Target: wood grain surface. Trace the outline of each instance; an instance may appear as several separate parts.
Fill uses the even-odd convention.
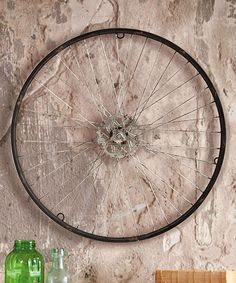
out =
[[[177,271],[165,270],[158,270],[156,274],[156,283],[235,283],[236,281],[236,272],[222,271],[223,272],[217,271],[218,272],[204,271],[181,271],[175,270]]]

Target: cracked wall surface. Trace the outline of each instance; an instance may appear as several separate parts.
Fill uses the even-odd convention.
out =
[[[1,193],[0,206],[0,280],[3,280],[3,265],[5,256],[11,249],[15,238],[32,238],[37,241],[37,245],[49,263],[49,249],[56,246],[62,246],[70,253],[66,260],[70,268],[73,282],[115,282],[154,282],[154,273],[156,269],[179,269],[236,270],[236,163],[235,159],[236,125],[236,61],[235,57],[236,43],[236,0],[205,0],[190,1],[184,0],[129,0],[61,0],[55,1],[1,0],[0,5],[0,148],[0,189]],[[17,175],[12,158],[10,142],[10,127],[13,108],[22,85],[32,69],[48,52],[65,41],[81,33],[107,27],[127,27],[145,30],[162,36],[174,42],[192,55],[207,72],[217,88],[225,112],[227,132],[227,142],[226,155],[222,170],[213,190],[198,211],[186,221],[174,229],[161,236],[141,242],[125,244],[112,244],[93,241],[70,233],[47,218],[36,206],[24,190]]]

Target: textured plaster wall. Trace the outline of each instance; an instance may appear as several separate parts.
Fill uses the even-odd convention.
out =
[[[154,270],[159,269],[236,269],[236,164],[235,160],[236,126],[236,61],[235,57],[236,43],[236,0],[198,0],[194,1],[180,0],[63,0],[54,1],[0,0],[0,151],[0,281],[2,277],[4,257],[12,247],[15,238],[35,238],[40,251],[48,257],[48,250],[55,246],[63,246],[70,253],[67,259],[74,282],[154,282]],[[29,72],[42,57],[59,44],[83,32],[100,28],[117,26],[138,28],[156,33],[173,41],[194,56],[208,73],[218,89],[225,113],[227,126],[227,148],[225,161],[221,173],[213,190],[201,208],[192,217],[177,228],[159,237],[141,243],[123,244],[112,244],[96,242],[71,234],[48,219],[43,215],[26,194],[19,180],[12,160],[9,134],[12,111],[20,89]]]

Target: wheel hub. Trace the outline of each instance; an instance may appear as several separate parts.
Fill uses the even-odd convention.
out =
[[[139,142],[136,133],[135,135],[136,130],[136,126],[132,124],[132,119],[126,116],[121,117],[110,117],[105,120],[99,128],[97,132],[97,141],[104,151],[107,156],[117,159],[119,159],[133,155],[137,150]]]

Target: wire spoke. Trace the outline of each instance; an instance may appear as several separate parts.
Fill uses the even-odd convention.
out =
[[[141,183],[139,174],[138,173],[138,169],[135,165],[134,168],[135,166],[136,176],[138,177],[139,185],[142,191],[142,193],[143,199],[146,204],[149,216],[150,219],[153,227],[153,230],[155,230],[155,226],[154,221],[152,216],[150,207],[148,203],[144,189]],[[153,189],[151,188],[152,193],[154,197],[158,203],[158,204],[161,209],[161,206],[157,197]],[[135,161],[134,157],[132,160]],[[168,222],[166,218],[167,224]]]
[[[168,152],[168,154],[172,156],[179,157],[195,161],[196,163],[196,161],[199,162],[208,163],[206,164],[211,165],[214,163],[211,163],[205,160],[199,159],[195,157],[190,157],[181,155],[175,154]],[[159,152],[163,153],[165,152],[161,151]]]
[[[67,164],[71,163],[71,161],[72,161],[83,153],[87,151],[89,149],[87,148],[84,150],[83,150],[77,154],[73,157],[72,157],[70,161],[67,161],[62,164],[53,170],[51,171],[47,174],[41,177],[40,180],[47,178],[47,177],[56,172],[60,169],[62,168]],[[32,185],[34,185],[39,181],[37,181]]]
[[[134,76],[136,71],[141,58],[145,47],[147,42],[147,38],[146,38],[143,45],[137,61],[134,69],[132,73],[127,81],[125,91],[122,92],[121,99],[121,106],[123,105],[125,98],[126,92],[127,94],[127,89],[128,85]]]
[[[71,204],[70,205],[70,209],[68,213],[69,214],[71,212],[77,201],[77,199],[80,193],[80,191],[78,190],[75,197],[74,198]],[[92,173],[96,171],[96,170],[100,170],[101,166],[105,163],[102,161],[102,159],[98,166],[96,166],[96,168],[91,171],[94,171],[90,173]],[[78,185],[77,184],[77,188],[83,183],[83,182]],[[87,180],[87,177],[86,178]]]
[[[50,91],[48,92],[54,96],[52,97],[54,97],[67,107],[78,114],[78,115],[92,126],[96,128],[98,128],[95,125],[95,123],[89,120],[82,115],[77,111],[74,110],[72,106],[67,103],[62,99],[58,96],[45,85],[43,84],[39,81],[34,78],[37,82],[47,90]]]
[[[128,202],[131,212],[132,218],[134,225],[137,235],[139,234],[139,229],[138,224],[135,220],[135,218],[134,211],[132,207],[131,200],[128,194],[127,189],[125,189],[126,198]],[[118,165],[122,179],[123,183],[123,187],[127,188],[126,187],[126,183],[124,178],[124,174],[120,164],[119,162]]]
[[[186,63],[175,72],[165,81],[166,82],[162,84],[159,88],[154,90],[156,92],[152,92],[151,95],[154,95],[156,93],[166,85],[167,85],[167,84],[171,79],[175,77],[176,73],[177,74],[185,68],[189,62],[188,60]],[[176,54],[175,52],[174,55]]]
[[[219,116],[214,116],[216,117],[209,117],[211,118],[203,117],[189,119],[179,120],[171,122],[172,123],[190,122],[194,121],[193,122],[203,121],[205,120],[210,121],[214,121],[214,119],[219,119]],[[148,124],[146,125],[139,125],[140,129],[142,127],[146,128],[148,125]],[[196,109],[195,111],[197,111]]]
[[[170,76],[156,91],[155,89],[155,92],[159,91],[161,89],[166,85],[167,85],[168,81],[169,83],[171,79],[175,77],[175,75],[176,75],[186,67],[189,63],[189,61],[186,61],[183,66],[182,66],[176,71],[171,75]]]
[[[60,77],[62,76],[55,74],[57,73],[53,73],[53,77],[59,78],[57,79],[59,80],[64,84],[70,88],[71,90],[75,91],[75,89],[69,84],[67,84],[69,83],[65,81]],[[49,70],[51,73],[53,71],[52,67],[48,67],[46,64],[45,68]],[[62,59],[59,58],[60,62],[62,62],[63,63]]]
[[[98,92],[98,94],[100,101],[104,101],[102,99],[100,87],[97,81],[95,72],[94,67],[92,63],[90,55],[86,41],[87,40],[83,40],[86,51],[87,57],[89,61],[90,68],[92,72],[94,81],[96,85]],[[111,117],[111,114],[102,103],[102,107]],[[106,117],[108,116],[103,112]]]
[[[214,147],[200,146],[196,147],[192,146],[176,145],[167,145],[166,147],[170,148],[174,147],[172,148],[178,148],[191,149],[195,150],[202,149],[217,150],[219,150],[219,147]],[[158,148],[164,148],[161,146],[156,145],[158,144],[151,144],[147,142],[148,143],[144,143],[143,145],[154,146]]]
[[[37,140],[23,140],[17,139],[17,141],[19,141],[23,143],[47,143],[45,144],[50,143],[65,144],[72,143],[76,143],[83,144],[86,142],[82,141],[59,141],[39,140],[35,139]],[[92,141],[88,141],[85,143],[93,143]]]
[[[195,95],[192,96],[180,104],[170,110],[166,113],[155,120],[153,122],[149,124],[149,126],[156,123],[158,121],[162,119],[168,115],[168,114],[172,113],[177,109],[178,109],[188,102],[195,98],[198,98],[198,96],[202,95],[205,91],[206,90],[209,88],[207,87],[205,88],[199,93],[198,94],[197,96]]]
[[[158,124],[158,125],[152,128],[148,129],[140,134],[136,135],[138,136],[150,131],[152,131],[164,125],[166,125],[172,123],[178,119],[188,115],[197,111],[201,109],[207,108],[208,107],[214,103],[216,102],[213,101],[200,107],[198,107],[190,111],[178,116],[179,117],[176,117],[166,122]]]
[[[125,82],[125,76],[128,64],[128,62],[130,58],[132,48],[133,44],[133,36],[131,33],[130,39],[129,46],[125,62],[124,70],[123,75],[123,79],[120,85],[122,86],[119,89],[118,99],[120,98],[121,94],[121,93],[123,90],[123,89]],[[121,106],[121,104],[119,101],[119,105]]]
[[[182,197],[180,198],[182,198],[187,202],[192,205],[194,204],[180,192],[176,190],[173,186],[169,185],[164,179],[160,177],[160,175],[156,173],[147,167],[143,162],[139,161],[139,159],[136,160],[140,163],[141,167],[142,166],[148,171],[159,178],[161,181],[162,182],[166,185],[172,190],[174,191]]]
[[[131,117],[132,115],[134,118],[134,120],[136,120],[135,117],[139,108],[140,106],[140,104],[146,91],[148,85],[151,79],[151,76],[155,68],[157,62],[159,58],[161,47],[164,45],[161,43],[157,52],[157,54],[153,65],[147,80],[146,79],[146,83],[143,91],[140,98],[137,106],[135,111],[131,113]]]
[[[154,153],[160,153],[180,163],[180,165],[181,165],[194,171],[198,173],[208,179],[210,179],[210,177],[204,174],[198,170],[194,168],[192,168],[192,167],[180,162],[180,161],[173,156],[173,154],[167,153],[162,151],[149,148],[146,145],[145,147],[149,152]],[[201,189],[200,188],[196,186],[196,188],[198,188],[201,192]]]
[[[75,188],[74,188],[64,197],[52,208],[54,209],[59,205],[66,199],[75,191],[79,188],[81,184],[83,184],[86,179],[99,167],[100,167],[101,163],[103,163],[103,161],[101,161],[95,168],[95,164],[99,158],[103,156],[103,151],[100,151],[97,157],[92,161],[94,162],[90,162],[88,165],[92,164],[89,170],[88,171],[87,175],[85,176],[83,180],[78,183]]]
[[[36,165],[31,167],[24,171],[24,172],[28,172],[44,164],[46,164],[51,161],[53,162],[54,160],[51,158],[42,159],[42,155],[41,156],[41,162],[40,162]],[[68,150],[58,151],[52,153],[57,153],[62,154],[60,153],[70,152],[72,153],[71,149]],[[77,149],[81,146],[88,143],[89,142],[85,142],[75,147],[73,147],[73,149]],[[90,148],[88,147],[81,152],[82,153],[88,150]],[[68,163],[69,163],[77,156],[73,156],[75,157],[72,157]],[[38,155],[42,154],[42,151],[41,150],[38,154]]]
[[[50,113],[38,111],[27,109],[23,108],[25,109],[23,111],[25,112],[39,114],[43,116],[51,117],[55,117],[59,118],[64,117],[69,121],[73,121],[77,124],[81,126],[81,128],[95,129],[94,128],[93,126],[93,128],[82,124],[83,123],[85,123],[77,118],[69,117],[67,116],[69,115],[62,114],[58,115]],[[59,111],[54,109],[53,111],[57,112],[58,113],[62,113]]]
[[[148,97],[144,102],[144,104],[143,108],[145,108],[145,107],[149,101],[152,96],[156,93],[156,89],[164,75],[166,71],[170,65],[176,53],[176,52],[175,50],[171,57],[159,78],[153,89]],[[138,118],[140,114],[140,112],[137,118],[138,120]]]
[[[222,132],[220,131],[201,130],[188,130],[172,129],[161,129],[163,130],[158,130],[158,132],[176,132],[191,133],[199,133],[197,134],[202,133],[215,134],[219,134]]]
[[[59,154],[67,152],[72,152],[73,149],[77,149],[81,146],[85,144],[87,144],[87,142],[84,142],[84,144],[82,143],[76,146],[72,147],[69,148],[71,149],[61,150],[56,150],[56,151],[54,150],[50,153],[54,154]],[[44,153],[42,152],[39,152],[37,153],[29,155],[34,158],[39,155]],[[23,157],[28,156],[28,154],[22,154],[17,156],[20,158],[25,158]],[[48,155],[47,151],[46,153],[43,154],[45,154]],[[90,145],[90,142],[89,143]]]
[[[84,129],[84,127],[80,126],[64,125],[50,125],[50,129],[48,130],[53,129],[59,129],[57,128],[61,129],[59,128],[66,129]],[[31,123],[18,123],[18,125],[25,126],[31,126]],[[93,128],[88,128],[91,130],[96,130]],[[43,125],[41,128],[42,129],[44,129]],[[51,119],[48,120],[52,121]]]
[[[102,120],[104,120],[104,116],[103,118],[102,114],[107,117],[107,112],[110,116],[111,114],[106,108],[103,104],[101,100],[101,96],[99,96],[99,99],[96,97],[90,89],[90,88],[86,79],[86,77],[84,73],[76,56],[74,58],[76,62],[78,69],[80,72],[82,76],[86,87],[92,99],[94,104],[98,111],[100,115]],[[95,76],[95,80],[96,82],[96,78]]]
[[[52,95],[63,104],[67,106],[69,109],[73,109],[74,108],[67,103],[61,98],[57,95],[49,88],[44,84],[38,80],[34,77],[35,82],[36,81],[43,87]]]
[[[102,48],[106,63],[108,70],[111,83],[115,98],[116,103],[117,105],[118,111],[121,115],[121,111],[120,106],[118,102],[118,96],[116,91],[115,86],[114,80],[113,80],[111,71],[110,66],[109,64],[107,55],[105,49],[103,41],[100,35],[99,37]]]
[[[195,123],[195,121],[210,120],[208,118],[204,117],[200,118],[194,118],[190,119],[180,120],[172,122],[173,123],[185,122],[194,121]],[[217,115],[216,117],[212,117],[212,119],[219,119],[219,118]],[[196,111],[199,109],[195,110]]]
[[[158,91],[164,87],[171,79],[188,65],[189,61],[187,61],[187,62],[171,75],[158,89],[157,91]],[[136,108],[135,112],[133,112],[132,111],[131,116],[133,116],[135,120],[136,121],[135,117],[140,106],[140,104],[142,100],[144,93],[142,93],[142,95]],[[152,78],[151,77],[152,71],[149,76],[148,81]],[[156,63],[156,59],[155,62],[153,66],[153,68]],[[158,56],[159,52],[157,54],[157,58]],[[161,43],[160,47],[161,47],[162,45]],[[145,100],[143,104],[144,104],[146,100]],[[159,50],[160,51],[160,48],[159,49]]]
[[[99,213],[100,213],[101,215],[101,211],[105,201],[107,198],[110,191],[110,190],[113,180],[117,173],[117,170],[115,170],[117,166],[118,162],[117,160],[116,162],[112,171],[111,170],[111,175],[107,185],[106,190],[102,197],[102,199],[99,206],[99,212],[98,212],[97,212],[96,216],[95,225],[95,232],[96,230],[98,225],[98,221]]]
[[[153,188],[154,187],[158,190],[159,194],[163,197],[163,199],[167,200],[170,204],[175,210],[179,215],[183,215],[182,214],[174,205],[170,200],[170,199],[165,196],[156,184],[155,184],[150,180],[142,169],[137,167],[137,168],[143,175],[144,176],[143,181],[148,185],[159,204],[162,211],[165,219],[167,223],[169,223],[167,219],[166,215],[161,205],[155,192]],[[138,162],[140,166],[140,161],[139,159],[135,159],[138,161]]]
[[[124,233],[125,229],[124,231],[123,215],[119,209],[119,206],[121,210],[122,206],[121,200],[119,194],[118,188],[120,188],[119,183],[120,182],[116,182],[116,179],[118,174],[118,170],[117,169],[117,174],[115,175],[115,179],[114,183],[115,183],[113,191],[113,194],[116,196],[117,200],[117,209],[119,210],[118,212],[118,216],[113,216],[113,213],[111,216],[108,225],[108,234],[109,236],[109,231],[111,226],[112,218],[115,222],[117,217],[118,219],[119,217],[121,224],[121,228],[123,237],[125,235]],[[112,202],[112,206],[115,207],[115,206]],[[116,165],[119,165],[119,163],[118,161]]]
[[[151,107],[156,104],[156,103],[169,96],[169,95],[177,90],[194,79],[200,74],[198,73],[196,74],[186,81],[172,90],[168,92],[164,95],[153,102],[147,106],[146,106],[148,102],[148,100],[142,108],[140,112],[139,111],[137,118],[136,116],[136,121],[137,121],[141,114],[147,109]],[[158,91],[158,90],[153,93],[153,95]]]
[[[63,189],[68,182],[73,182],[71,181],[77,180],[78,176],[77,174],[73,174],[74,176],[73,175],[72,179],[70,175],[66,180],[64,177],[62,185],[59,187],[63,187]],[[44,194],[40,197],[39,196],[39,200],[45,199],[44,198],[49,196],[50,195],[54,193],[55,192],[51,191],[49,192],[48,192]],[[63,172],[63,177],[64,175],[64,170]]]
[[[193,185],[194,187],[195,188],[200,191],[203,192],[199,187],[199,186],[192,181],[177,170],[173,168],[170,169],[175,172],[184,179]],[[169,155],[165,153],[162,154],[165,156],[166,156],[171,158],[180,163],[180,165],[184,165],[183,166],[185,165],[181,163],[170,155]],[[188,166],[186,167],[195,171],[198,171]],[[163,153],[161,152],[157,150],[155,150],[155,153]],[[208,176],[204,175],[206,177],[209,179],[211,179]],[[150,148],[149,150],[151,151]]]

